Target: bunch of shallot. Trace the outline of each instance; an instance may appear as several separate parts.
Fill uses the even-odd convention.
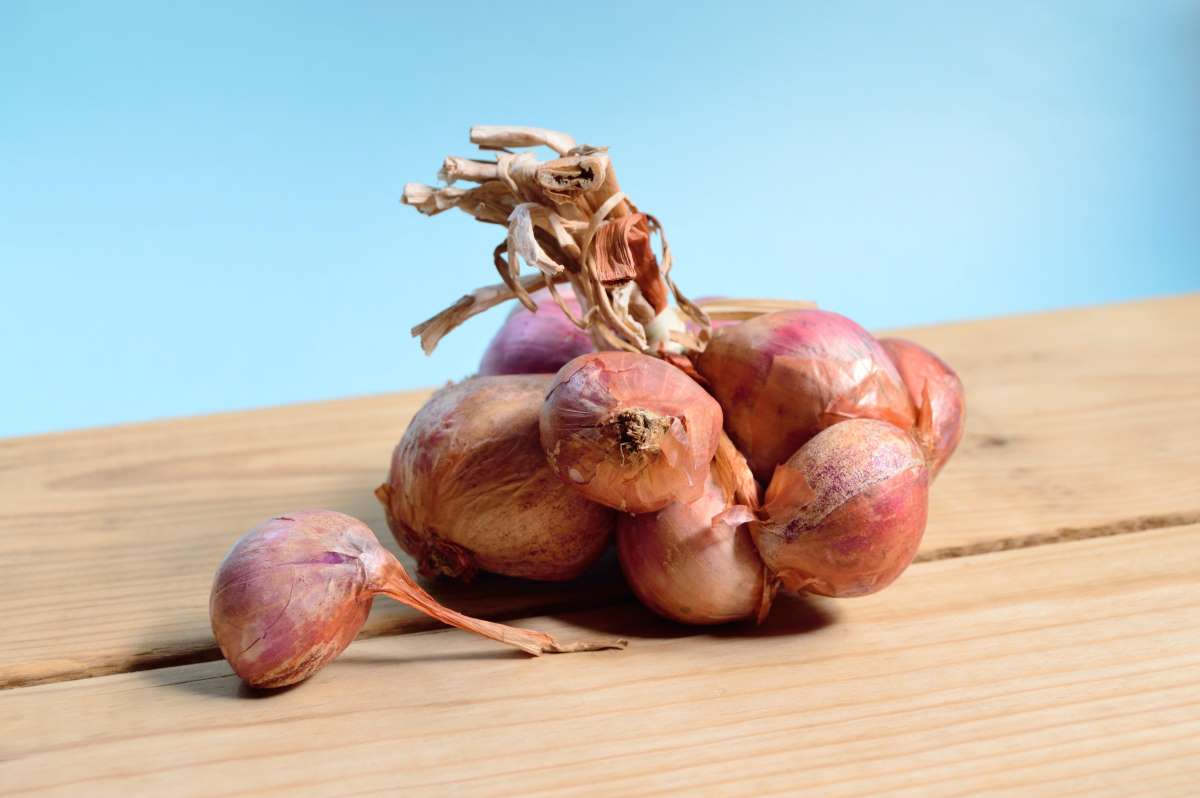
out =
[[[930,483],[961,437],[963,409],[962,385],[948,366],[917,344],[893,338],[880,342],[849,319],[826,311],[800,309],[767,313],[717,330],[705,350],[683,360],[622,351],[595,351],[572,357],[553,375],[478,376],[438,391],[418,413],[395,450],[389,479],[378,491],[397,541],[422,564],[422,571],[469,579],[479,570],[540,579],[570,579],[598,556],[615,530],[620,564],[633,591],[649,609],[680,622],[705,625],[765,616],[777,589],[842,598],[869,594],[888,586],[912,561],[924,532]]]
[[[634,594],[653,612],[688,625],[764,619],[778,590],[845,598],[873,593],[893,582],[914,558],[925,528],[930,484],[961,440],[965,415],[963,386],[951,367],[911,340],[878,339],[848,318],[795,301],[713,299],[694,303],[683,297],[670,274],[671,256],[658,220],[639,211],[621,191],[606,150],[577,144],[566,134],[532,128],[476,127],[470,137],[495,160],[445,159],[442,188],[406,185],[403,201],[430,215],[454,207],[507,230],[492,258],[503,282],[476,290],[412,330],[427,351],[467,318],[512,298],[521,301],[486,350],[477,375],[436,392],[415,416],[394,450],[387,481],[376,489],[391,531],[425,576],[470,580],[481,571],[535,580],[570,581],[589,567],[614,540],[622,570]],[[306,510],[266,521],[238,542],[218,572],[211,600],[213,627],[222,651],[240,676],[256,686],[280,686],[302,680],[338,655],[359,631],[377,593],[397,598],[442,621],[534,653],[617,647],[624,641],[561,644],[547,635],[477,620],[445,608],[414,583],[363,523],[338,513]],[[560,157],[544,162],[515,148],[547,146]],[[661,239],[661,257],[650,244],[653,233]],[[536,270],[521,276],[521,262]]]

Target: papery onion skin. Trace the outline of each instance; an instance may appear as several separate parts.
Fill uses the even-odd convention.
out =
[[[744,523],[735,518],[733,523],[714,523],[714,518],[730,509],[732,500],[724,489],[710,478],[702,495],[690,503],[675,502],[655,513],[622,515],[618,523],[617,546],[621,566],[630,587],[645,606],[663,617],[688,624],[704,625],[725,623],[755,617],[759,613],[763,600],[767,573]]]
[[[928,443],[931,477],[936,476],[950,458],[960,441],[965,430],[965,392],[961,381],[955,371],[935,354],[917,343],[902,338],[883,338],[879,341],[891,358],[902,378],[916,407],[920,410],[925,402],[924,392],[928,390],[929,411],[931,415],[931,439]]]
[[[478,372],[480,376],[514,374],[553,374],[574,357],[595,350],[589,332],[576,326],[564,313],[551,296],[548,289],[542,289],[530,295],[539,309],[534,313],[519,305],[512,311],[485,351]],[[581,307],[568,285],[557,289],[566,304],[577,317],[582,317]]]
[[[863,596],[886,587],[906,568],[915,555],[926,524],[929,476],[924,454],[909,434],[886,422],[854,418],[820,432],[774,473],[758,522],[750,527],[762,560],[788,590],[837,597]]]
[[[726,429],[760,480],[769,481],[774,469],[822,429],[850,418],[878,418],[908,430],[915,422],[915,410],[901,377],[885,351],[867,331],[845,316],[819,309],[772,312],[716,331],[706,350],[695,360],[699,373],[707,380],[725,412]]]
[[[731,298],[720,295],[705,295],[694,299],[692,303],[704,310],[706,304],[732,300]],[[719,319],[710,317],[710,330],[714,331],[721,328],[736,325],[741,323],[742,319]],[[688,317],[687,322],[687,331],[694,334],[698,334],[700,330],[700,325]]]
[[[578,356],[558,372],[541,411],[540,440],[551,467],[564,482],[592,500],[625,512],[654,512],[677,500],[691,501],[703,492],[722,426],[721,407],[697,383],[673,365],[653,357],[629,352],[599,352]]]
[[[539,440],[539,414],[552,378],[549,374],[476,377],[441,389],[416,414],[394,451],[388,481],[376,492],[386,510],[388,524],[402,546],[418,561],[421,573],[471,579],[479,569],[499,574],[539,580],[558,581],[576,578],[602,554],[615,528],[615,514],[563,485],[546,462]]]
[[[341,513],[319,510],[305,510],[266,520],[239,540],[216,572],[210,600],[210,618],[217,643],[238,676],[252,685],[269,689],[300,682],[338,656],[357,635],[371,608],[373,592],[369,583],[389,556],[365,524]]]

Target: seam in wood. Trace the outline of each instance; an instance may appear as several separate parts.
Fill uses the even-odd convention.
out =
[[[222,655],[215,641],[203,641],[192,645],[181,645],[168,649],[152,649],[124,657],[116,657],[84,667],[65,669],[49,673],[7,674],[0,672],[0,691],[132,672],[206,663],[221,660]],[[619,594],[596,598],[591,601],[559,602],[519,608],[485,616],[489,621],[506,622],[528,617],[532,614],[551,614],[595,610],[613,606],[629,599],[627,592],[622,589]],[[378,637],[420,633],[451,628],[433,619],[423,616],[393,624],[385,624],[363,630],[355,639],[362,640]]]
[[[1012,550],[1157,530],[1200,523],[1200,511],[1142,516],[1092,527],[1064,527],[1051,532],[1004,538],[961,546],[942,547],[918,553],[913,563],[922,563],[989,554]],[[0,674],[0,690],[10,689],[146,670],[204,663],[221,659],[221,652],[214,642],[205,642],[192,646],[182,646],[167,650],[151,650],[75,669],[65,669],[50,673]],[[531,613],[549,614],[600,609],[627,601],[623,590],[620,596],[603,597],[590,602],[565,602],[524,608],[488,617],[492,620],[505,621],[526,617]],[[386,635],[420,633],[445,627],[433,620],[417,619],[411,622],[365,630],[357,639],[367,639]]]
[[[913,563],[929,562],[998,552],[1044,545],[1085,540],[1200,523],[1200,512],[1191,512],[1143,516],[1091,527],[1064,527],[1052,532],[1010,537],[960,546],[946,547],[919,552]]]

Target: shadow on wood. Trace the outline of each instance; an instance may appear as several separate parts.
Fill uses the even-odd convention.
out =
[[[821,603],[802,597],[780,594],[776,599],[768,616],[761,625],[746,621],[709,626],[688,625],[662,618],[634,600],[621,604],[622,612],[591,611],[584,613],[548,613],[586,631],[617,637],[633,636],[666,640],[699,636],[741,638],[749,638],[799,635],[815,632],[827,627],[837,621],[837,614],[827,603]],[[633,615],[627,609],[631,607],[636,608]],[[629,645],[636,647],[636,641]]]

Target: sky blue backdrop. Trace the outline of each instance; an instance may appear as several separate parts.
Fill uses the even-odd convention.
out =
[[[5,384],[0,392],[0,436],[430,385],[470,373],[501,314],[494,312],[450,336],[432,358],[425,358],[406,330],[466,290],[493,279],[488,255],[500,232],[457,213],[426,219],[396,202],[406,180],[432,181],[444,154],[471,154],[465,136],[471,123],[526,123],[568,130],[587,143],[610,145],[624,188],[665,223],[677,257],[679,281],[692,293],[811,298],[874,327],[967,318],[1200,289],[1200,3],[1188,2],[918,4],[586,3],[514,4],[506,14],[463,2],[404,4],[203,3],[0,3],[0,330]]]

